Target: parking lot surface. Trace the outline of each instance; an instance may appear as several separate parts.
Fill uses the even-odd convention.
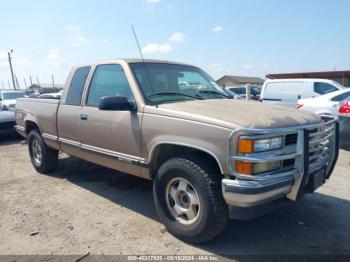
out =
[[[15,139],[0,139],[0,255],[27,255],[32,254],[51,255],[100,254],[126,255],[137,254],[190,255],[211,254],[225,256],[265,254],[265,255],[288,254],[302,255],[309,254],[329,254],[333,255],[350,254],[350,152],[342,150],[331,180],[314,194],[305,196],[301,202],[284,207],[262,217],[248,221],[230,221],[227,227],[221,235],[209,243],[198,245],[187,244],[168,234],[158,219],[153,205],[152,192],[152,182],[116,172],[61,153],[57,170],[49,175],[39,175],[31,165],[26,145]]]

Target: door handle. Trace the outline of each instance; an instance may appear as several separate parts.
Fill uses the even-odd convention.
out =
[[[86,114],[80,114],[80,119],[83,120],[88,120],[88,115]]]

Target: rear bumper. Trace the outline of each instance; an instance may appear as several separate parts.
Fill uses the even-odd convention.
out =
[[[15,122],[11,122],[7,123],[0,123],[0,135],[6,135],[15,134],[16,132],[15,128],[14,125],[15,127]]]
[[[11,135],[16,133],[16,130],[13,128],[9,128],[5,129],[0,129],[0,136],[7,135]]]
[[[15,129],[17,133],[26,138],[25,128],[21,126],[17,125],[15,125],[14,128]]]

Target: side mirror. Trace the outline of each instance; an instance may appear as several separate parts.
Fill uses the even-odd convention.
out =
[[[128,101],[126,97],[112,96],[108,96],[110,97],[102,97],[99,104],[99,109],[101,110],[105,110],[126,111],[136,111],[137,109],[135,104]]]

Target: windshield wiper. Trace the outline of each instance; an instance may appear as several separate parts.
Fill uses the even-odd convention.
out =
[[[227,95],[216,91],[210,90],[202,90],[198,92],[201,93],[207,93],[218,94],[227,98],[231,98],[231,97]]]
[[[202,97],[198,96],[194,96],[186,94],[174,92],[158,92],[160,93],[155,93],[148,96],[149,98],[158,96],[173,95],[171,96],[178,95],[184,96],[188,97],[201,100],[202,99],[203,99]]]

